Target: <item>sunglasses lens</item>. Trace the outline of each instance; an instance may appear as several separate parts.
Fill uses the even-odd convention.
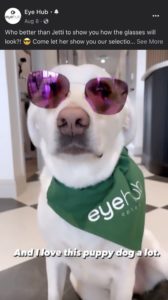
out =
[[[66,98],[69,92],[69,83],[68,79],[64,76],[63,75],[48,71],[38,71],[30,74],[28,78],[28,90],[29,96],[32,102],[33,103],[37,106],[44,108],[54,108],[58,106],[60,102]]]
[[[121,111],[126,101],[127,96],[128,92],[128,87],[126,83],[118,79],[104,78],[96,78],[91,80],[86,84],[85,91],[85,95],[87,100],[91,106],[94,111],[100,114],[111,115],[111,114],[115,114]]]

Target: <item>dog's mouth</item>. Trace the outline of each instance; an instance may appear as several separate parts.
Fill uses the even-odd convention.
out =
[[[102,157],[102,154],[96,153],[96,151],[90,147],[88,141],[86,137],[76,136],[77,137],[69,136],[60,136],[58,142],[59,140],[58,144],[57,153],[62,154],[77,155],[88,154],[92,154],[97,156],[98,157]]]
[[[77,155],[81,154],[90,153],[92,152],[88,149],[80,146],[78,145],[72,144],[62,149],[62,152],[60,148],[60,150],[59,152],[60,152],[67,154]]]
[[[58,151],[59,154],[63,153],[61,154],[77,155],[87,154],[91,154],[97,157],[97,158],[101,158],[103,155],[103,153],[97,153],[91,149],[82,147],[78,145],[74,145],[72,144],[68,146],[61,149],[60,147]]]

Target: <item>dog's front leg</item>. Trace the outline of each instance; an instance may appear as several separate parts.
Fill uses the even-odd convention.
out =
[[[48,285],[48,300],[61,300],[63,295],[64,288],[67,270],[67,266],[63,263],[61,262],[59,257],[47,257],[46,260],[47,277]]]
[[[110,300],[131,300],[132,298],[134,286],[135,280],[135,275],[134,273],[130,274],[129,273],[124,275],[126,275],[124,278],[122,275],[115,279],[111,285],[110,290]]]

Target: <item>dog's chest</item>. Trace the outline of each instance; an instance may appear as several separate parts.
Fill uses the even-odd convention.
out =
[[[65,249],[80,249],[81,251],[95,249],[101,249],[109,247],[110,250],[112,243],[107,241],[99,237],[79,229],[73,226],[64,220],[52,210],[52,208],[48,205],[46,200],[40,199],[43,201],[39,201],[38,210],[38,220],[39,224],[45,239],[48,244],[47,246],[60,247],[61,251]]]
[[[85,281],[89,278],[96,282],[100,282],[100,284],[107,284],[109,278],[114,277],[117,271],[118,274],[121,264],[118,264],[118,259],[114,257],[110,259],[95,258],[93,250],[98,251],[108,250],[111,251],[115,251],[120,247],[114,243],[105,240],[99,237],[83,231],[71,225],[58,216],[49,206],[46,200],[42,197],[39,202],[38,211],[38,217],[39,223],[41,230],[46,242],[46,246],[52,250],[60,250],[62,254],[60,258],[59,256],[60,261],[64,261],[78,278]],[[87,250],[89,254],[84,259],[83,255]],[[101,268],[105,272],[99,272]]]

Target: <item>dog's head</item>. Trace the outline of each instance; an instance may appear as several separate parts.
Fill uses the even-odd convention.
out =
[[[85,86],[87,82],[94,78],[112,78],[104,69],[94,65],[83,65],[79,66],[67,65],[62,65],[54,68],[53,71],[63,75],[69,80],[70,86],[68,96],[55,108],[50,109],[40,108],[31,103],[28,113],[28,127],[30,136],[35,146],[41,149],[45,163],[50,173],[60,181],[69,186],[76,187],[83,187],[94,184],[108,177],[112,172],[116,164],[123,146],[129,143],[134,135],[134,126],[132,109],[128,100],[122,110],[116,114],[108,115],[97,113],[94,110],[86,99],[85,94]]]

